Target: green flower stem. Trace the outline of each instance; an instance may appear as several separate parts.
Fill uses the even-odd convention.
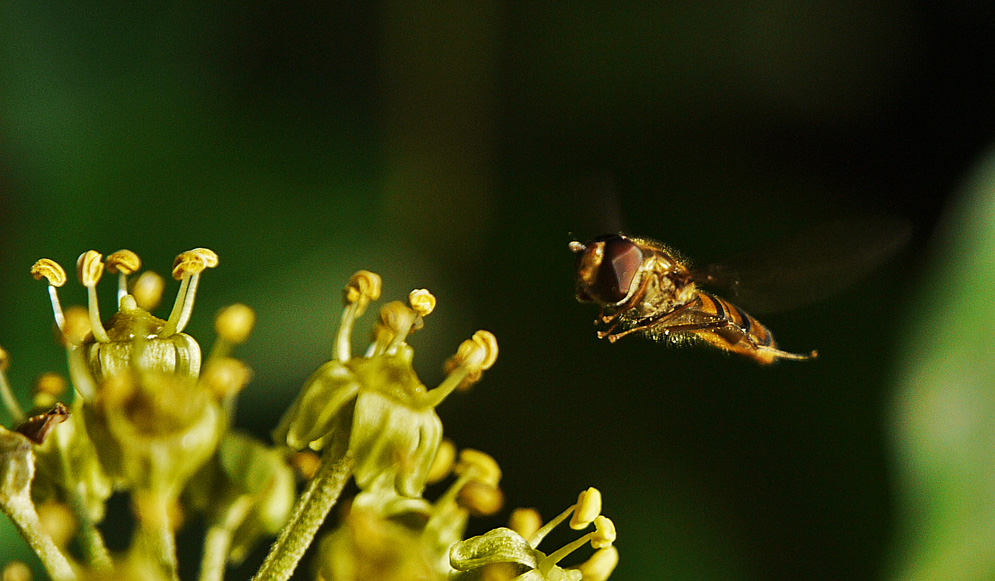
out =
[[[0,399],[11,417],[12,420],[15,425],[22,423],[26,417],[23,411],[19,405],[16,398],[13,393],[10,385],[4,372],[0,371]]]
[[[9,517],[25,540],[39,557],[50,577],[55,581],[74,581],[76,576],[66,557],[56,545],[48,534],[44,533],[38,516],[28,495],[19,495],[1,503],[3,511]]]
[[[321,467],[298,499],[287,522],[260,569],[253,578],[254,581],[286,581],[292,574],[301,558],[312,542],[318,529],[335,503],[352,474],[354,459],[348,451],[348,432],[338,429],[322,456]]]
[[[82,547],[88,563],[98,570],[111,570],[112,562],[102,535],[95,525],[87,507],[85,499],[85,483],[79,482],[76,486],[68,491],[68,503],[76,518],[79,523]],[[76,477],[74,467],[66,451],[65,447],[57,445],[59,463],[63,474],[72,475],[71,480],[80,480]],[[60,433],[56,432],[52,437],[61,438]]]
[[[80,526],[81,541],[83,550],[89,564],[95,569],[101,571],[109,571],[112,567],[112,561],[102,535],[95,525],[85,505],[81,491],[77,489],[70,494],[70,505]]]
[[[212,524],[206,534],[200,572],[200,581],[219,581],[223,580],[233,533],[248,515],[254,504],[254,499],[249,495],[242,495],[229,506],[219,521]]]
[[[133,550],[137,550],[141,555],[142,559],[158,567],[164,578],[178,581],[178,566],[174,535],[168,515],[169,496],[164,494],[147,493],[147,500],[140,509],[139,525],[135,532],[135,541],[133,545]]]
[[[558,562],[571,553],[585,545],[593,537],[594,533],[588,533],[588,534],[567,544],[549,555],[540,561],[537,568],[544,574],[548,573]]]

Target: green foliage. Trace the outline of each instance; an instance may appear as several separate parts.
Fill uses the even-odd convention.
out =
[[[894,575],[903,579],[995,579],[995,363],[990,343],[995,321],[995,157],[989,157],[964,190],[959,204],[943,220],[925,283],[916,298],[908,323],[894,416],[903,518]]]

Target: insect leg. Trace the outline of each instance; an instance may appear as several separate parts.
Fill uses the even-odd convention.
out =
[[[634,326],[622,332],[612,334],[611,332],[617,324],[617,320],[610,328],[598,332],[598,338],[607,338],[613,343],[623,336],[636,332],[643,331],[664,323],[667,319],[675,317],[694,306],[694,302],[689,302],[660,315],[640,319],[634,322]]]

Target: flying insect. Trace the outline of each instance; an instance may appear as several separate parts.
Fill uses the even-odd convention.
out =
[[[768,364],[781,360],[807,360],[817,357],[817,351],[799,354],[780,350],[768,328],[737,305],[743,304],[752,311],[769,313],[789,309],[830,296],[856,282],[898,251],[911,239],[912,224],[898,217],[862,216],[829,221],[762,251],[747,252],[726,264],[694,268],[676,251],[656,241],[617,234],[602,235],[585,243],[574,241],[568,245],[575,254],[577,300],[600,305],[598,337],[614,342],[628,334],[641,334],[650,338],[678,343],[697,341]],[[734,299],[731,301],[711,293],[715,289]]]

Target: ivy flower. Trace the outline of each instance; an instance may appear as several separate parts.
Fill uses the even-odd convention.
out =
[[[423,326],[423,318],[434,310],[436,300],[426,289],[410,292],[407,304],[397,301],[382,306],[372,341],[362,356],[353,357],[351,335],[356,320],[380,294],[381,278],[370,271],[359,271],[351,277],[343,292],[344,307],[331,358],[308,378],[300,393],[274,432],[274,440],[296,450],[310,449],[322,452],[321,465],[296,505],[287,524],[255,578],[260,579],[286,579],[290,575],[351,475],[361,490],[358,500],[376,498],[375,504],[417,512],[427,505],[420,496],[442,439],[442,424],[434,409],[453,391],[479,380],[483,371],[491,367],[497,358],[497,341],[490,332],[478,331],[445,363],[446,379],[432,390],[423,385],[412,367],[413,351],[406,337]]]
[[[581,493],[578,502],[532,534],[527,539],[521,534],[509,528],[498,528],[479,536],[455,543],[450,550],[450,564],[458,572],[450,578],[454,581],[467,581],[481,579],[489,567],[500,567],[510,569],[514,576],[509,578],[515,581],[604,581],[612,572],[617,562],[617,552],[612,545],[616,536],[614,525],[610,519],[600,515],[601,496],[597,489],[591,488]],[[576,530],[584,529],[593,523],[595,530],[549,554],[539,551],[537,547],[549,532],[570,517],[570,527]],[[564,569],[558,565],[559,561],[588,542],[596,551],[590,559],[578,568]]]
[[[355,459],[354,477],[361,490],[369,489],[385,479],[391,481],[398,494],[408,497],[419,496],[441,440],[442,424],[434,409],[456,388],[479,379],[482,372],[494,363],[497,353],[496,339],[489,332],[479,331],[462,345],[446,365],[448,376],[437,388],[429,389],[421,383],[412,366],[413,351],[406,341],[408,334],[422,326],[422,319],[434,309],[436,299],[426,290],[412,291],[407,305],[398,301],[386,304],[380,311],[380,319],[374,330],[374,339],[363,357],[352,357],[350,333],[355,320],[380,293],[380,276],[367,271],[359,271],[351,278],[344,292],[345,307],[333,351],[333,358],[317,369],[305,383],[299,396],[274,432],[274,439],[298,450],[307,448],[321,451],[336,434],[348,435],[348,451]]]

